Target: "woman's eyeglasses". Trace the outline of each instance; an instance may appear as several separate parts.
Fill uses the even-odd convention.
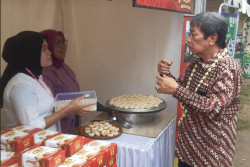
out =
[[[63,47],[61,46],[66,45],[68,44],[68,40],[58,40],[60,41],[55,41],[55,43],[54,44],[59,47]]]

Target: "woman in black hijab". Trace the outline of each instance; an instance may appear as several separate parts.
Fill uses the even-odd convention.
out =
[[[44,67],[52,65],[51,53],[48,49],[47,39],[45,34],[31,31],[24,31],[7,39],[4,45],[2,57],[8,64],[0,80],[0,103],[7,118],[7,127],[11,127],[20,124],[37,128],[56,130],[61,128],[56,126],[56,122],[69,113],[74,113],[80,115],[86,115],[93,110],[86,109],[90,106],[94,103],[84,104],[79,101],[84,97],[77,98],[64,108],[53,114],[53,104],[54,98],[49,88],[43,80],[41,75],[43,66]]]

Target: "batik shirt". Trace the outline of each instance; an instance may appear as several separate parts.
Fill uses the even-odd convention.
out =
[[[196,93],[195,89],[206,72],[209,68],[222,52],[221,50],[220,52],[215,54],[212,58],[205,62],[200,58],[198,57],[193,60],[187,68],[184,73],[177,81],[179,85],[172,96],[179,100],[188,111],[186,116],[178,128],[179,132],[175,153],[178,158],[184,162],[192,166],[203,167],[225,167],[232,166],[233,157],[235,149],[236,137],[237,120],[240,101],[240,90],[242,82],[242,71],[240,65],[227,54],[223,57],[209,73]],[[186,89],[186,85],[189,77],[196,63],[198,65],[190,83],[189,89]]]

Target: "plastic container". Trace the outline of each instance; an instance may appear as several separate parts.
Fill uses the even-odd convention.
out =
[[[84,91],[82,92],[72,92],[62,93],[58,93],[55,98],[55,111],[57,111],[69,104],[71,101],[78,97],[83,96],[84,96],[84,99],[81,100],[82,103],[95,103],[95,105],[89,107],[89,109],[94,110],[98,109],[97,108],[97,101],[96,92],[94,91]]]

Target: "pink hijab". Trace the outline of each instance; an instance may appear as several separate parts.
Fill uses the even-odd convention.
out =
[[[60,60],[55,57],[54,52],[54,41],[57,35],[61,35],[65,41],[65,38],[63,32],[54,30],[52,29],[49,29],[41,31],[41,33],[49,35],[48,36],[48,41],[47,39],[48,44],[48,48],[51,52],[52,61],[52,65],[57,68],[57,69],[62,67],[64,62],[64,60]]]

